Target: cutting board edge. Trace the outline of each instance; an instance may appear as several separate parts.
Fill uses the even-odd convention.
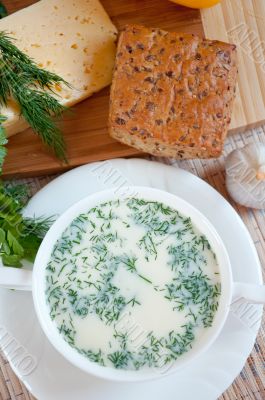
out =
[[[41,169],[37,171],[33,169],[29,169],[22,170],[18,172],[11,171],[3,172],[1,177],[4,180],[27,178],[32,178],[37,177],[54,175],[60,173],[64,173],[70,170],[81,166],[87,164],[114,159],[123,158],[132,158],[139,157],[139,158],[147,156],[149,154],[143,153],[135,149],[132,148],[128,149],[128,154],[125,154],[123,149],[114,154],[112,154],[108,157],[93,157],[92,155],[90,159],[80,163],[74,162],[71,164],[60,164],[45,168],[41,168]]]

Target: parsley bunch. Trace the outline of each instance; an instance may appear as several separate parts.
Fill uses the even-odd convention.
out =
[[[33,262],[39,247],[44,236],[53,222],[53,218],[24,218],[22,214],[22,210],[28,200],[29,196],[26,186],[24,185],[11,186],[0,183],[0,255],[5,266],[22,267],[22,258]]]

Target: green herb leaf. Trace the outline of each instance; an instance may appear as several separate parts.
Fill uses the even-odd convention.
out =
[[[15,238],[11,232],[12,231],[8,231],[7,234],[7,239],[10,249],[12,249],[13,253],[19,256],[23,256],[24,252],[23,248],[19,243],[17,239]]]
[[[34,262],[34,260],[42,240],[38,237],[33,234],[31,234],[27,236],[22,238],[20,242],[23,247],[24,251],[24,253],[23,258],[31,262]]]
[[[6,185],[0,182],[0,254],[4,265],[18,267],[22,266],[21,260],[26,259],[33,262],[39,247],[41,243],[42,239],[53,222],[53,218],[24,218],[20,212],[25,204],[28,193],[24,185],[11,186],[10,184]]]
[[[10,249],[6,239],[6,234],[4,230],[0,228],[0,242],[3,252],[4,253],[8,255],[10,254]]]
[[[14,203],[16,203],[17,207],[17,211],[22,209],[26,204],[30,197],[28,186],[24,184],[16,184],[14,185],[10,183],[5,183],[3,186],[4,193],[6,194],[13,199]]]
[[[54,217],[41,217],[29,218],[25,217],[23,223],[24,221],[24,228],[23,233],[29,235],[33,235],[38,238],[42,239],[45,235],[51,226],[55,219]]]
[[[2,254],[2,261],[5,266],[9,266],[17,268],[21,268],[22,267],[21,258],[20,256],[13,254],[15,255],[12,255]]]
[[[21,221],[22,221],[22,217],[19,213],[20,209],[21,209],[21,205],[16,202],[18,201],[15,200],[5,192],[3,184],[0,183],[0,226],[2,225],[1,224],[5,226],[18,226]]]
[[[1,54],[0,67],[0,105],[6,105],[10,97],[15,99],[20,107],[21,114],[34,130],[41,138],[43,142],[53,149],[57,157],[66,162],[65,145],[63,137],[60,130],[53,119],[61,116],[66,109],[55,97],[51,95],[53,93],[54,84],[64,84],[69,86],[62,78],[55,74],[38,67],[34,61],[21,51],[12,43],[12,39],[4,32],[0,32],[0,50]]]

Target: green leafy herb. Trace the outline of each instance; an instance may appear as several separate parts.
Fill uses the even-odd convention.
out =
[[[27,196],[26,187],[23,185],[12,186],[1,183],[0,186],[0,255],[5,266],[22,267],[21,259],[26,259],[30,261],[34,260],[37,251],[45,234],[54,220],[51,218],[24,218],[21,213],[21,211],[26,201]]]
[[[30,218],[26,217],[23,219],[24,227],[24,234],[30,235],[34,235],[36,237],[41,239],[43,238],[53,222],[54,222],[54,218],[52,217],[38,217]]]
[[[12,98],[17,102],[20,107],[21,114],[37,134],[42,138],[43,142],[52,148],[58,158],[66,161],[65,148],[65,143],[62,135],[53,118],[60,117],[66,108],[52,95],[55,84],[67,84],[62,78],[55,74],[43,69],[39,68],[35,62],[20,50],[12,43],[12,39],[4,32],[0,32],[0,50],[1,54],[0,69],[0,105],[7,105],[8,100]]]
[[[29,192],[29,187],[24,184],[18,184],[6,183],[3,185],[2,183],[2,187],[3,189],[5,194],[6,194],[13,199],[17,206],[17,211],[22,210],[22,209],[26,204],[30,197]]]

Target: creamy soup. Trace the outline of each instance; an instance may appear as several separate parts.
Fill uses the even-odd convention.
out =
[[[90,360],[105,366],[124,369],[132,369],[160,367],[174,361],[190,349],[212,324],[218,305],[221,287],[217,260],[206,237],[193,224],[190,218],[181,215],[178,211],[158,202],[134,198],[103,203],[78,216],[64,232],[53,249],[46,271],[46,294],[51,317],[64,339],[75,349]]]

